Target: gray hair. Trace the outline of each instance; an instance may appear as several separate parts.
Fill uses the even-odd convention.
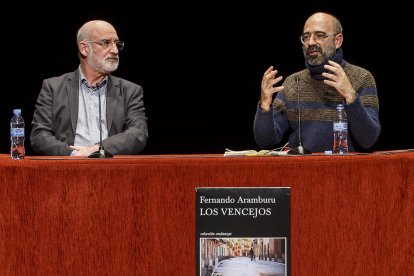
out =
[[[343,29],[341,24],[339,20],[340,19],[338,19],[334,16],[333,15],[334,19],[334,23],[335,33],[337,33],[338,34],[343,32]]]
[[[76,39],[77,40],[77,44],[79,44],[80,41],[87,40],[89,37],[87,30],[84,28],[82,27],[78,29]]]

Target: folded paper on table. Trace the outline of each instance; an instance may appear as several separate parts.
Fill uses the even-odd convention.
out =
[[[264,150],[257,151],[255,150],[249,150],[235,151],[227,149],[226,150],[224,154],[225,157],[236,156],[284,156],[288,154],[287,151]]]

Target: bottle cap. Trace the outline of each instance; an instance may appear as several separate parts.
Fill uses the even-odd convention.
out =
[[[21,114],[21,109],[14,109],[13,112],[13,114],[17,114],[15,115]]]
[[[344,105],[342,104],[337,104],[336,109],[344,109]]]

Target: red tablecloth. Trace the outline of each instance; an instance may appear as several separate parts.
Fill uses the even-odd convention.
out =
[[[414,152],[394,152],[363,155],[331,156],[318,155],[287,157],[224,157],[220,155],[117,156],[112,159],[37,158],[29,157],[21,161],[13,161],[6,155],[0,155],[0,275],[195,275],[195,187],[272,186],[291,187],[291,275],[414,275]]]

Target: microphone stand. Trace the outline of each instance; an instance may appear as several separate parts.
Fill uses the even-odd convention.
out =
[[[100,135],[99,150],[92,153],[87,157],[89,158],[110,158],[114,156],[108,152],[104,150],[102,143],[102,128],[101,109],[101,98],[99,88],[101,88],[97,86],[98,90],[98,94],[99,108],[98,107],[99,113],[99,125]]]
[[[303,147],[302,143],[301,128],[301,101],[300,94],[299,79],[296,75],[295,77],[297,92],[298,114],[298,147],[291,149],[287,152],[288,154],[293,155],[298,155],[311,154],[311,152]]]

